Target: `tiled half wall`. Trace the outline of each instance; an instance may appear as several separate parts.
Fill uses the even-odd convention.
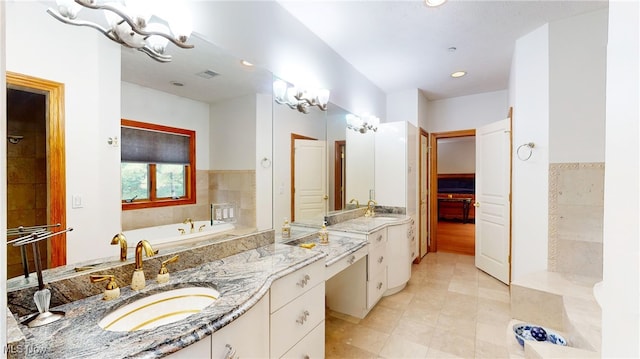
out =
[[[604,187],[604,163],[550,163],[549,177],[549,244],[548,263],[549,271],[588,276],[602,278]]]

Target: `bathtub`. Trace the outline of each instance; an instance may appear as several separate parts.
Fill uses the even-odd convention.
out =
[[[202,237],[224,232],[229,231],[235,228],[234,224],[220,221],[213,221],[213,225],[208,221],[197,221],[193,222],[194,232],[191,233],[190,224],[185,224],[181,223],[164,225],[143,228],[125,231],[122,232],[126,237],[128,247],[135,247],[140,240],[147,240],[154,248],[191,243],[198,240]],[[184,230],[184,234],[181,234],[181,229]]]

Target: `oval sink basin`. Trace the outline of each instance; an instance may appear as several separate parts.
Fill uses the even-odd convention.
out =
[[[208,306],[214,303],[219,296],[219,292],[213,288],[201,287],[187,287],[167,291],[147,296],[118,308],[104,317],[98,324],[102,328],[109,331],[133,331],[153,328],[181,320],[199,312]]]

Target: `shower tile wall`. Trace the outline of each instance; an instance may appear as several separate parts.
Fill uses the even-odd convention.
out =
[[[46,127],[45,123],[46,113],[46,99],[43,95],[10,89],[7,93],[7,135],[24,136],[18,143],[12,143],[7,139],[7,224],[8,228],[46,224],[48,220],[47,209],[47,188]],[[22,274],[22,264],[19,247],[8,246],[7,250],[8,278],[14,277]],[[47,241],[41,241],[40,246],[43,268],[47,268]],[[34,266],[31,247],[28,247],[29,268],[33,271]]]
[[[602,254],[603,232],[604,163],[557,163],[550,164],[549,179],[549,247],[548,264],[551,271],[602,278]]]
[[[255,170],[211,170],[209,177],[209,185],[210,199],[211,203],[236,203],[237,212],[237,223],[242,226],[251,227],[256,227],[256,177]]]

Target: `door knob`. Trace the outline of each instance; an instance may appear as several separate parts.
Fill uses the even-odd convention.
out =
[[[476,202],[472,204],[474,205],[472,206],[476,207],[480,207],[480,203],[478,202]]]
[[[327,194],[326,196],[325,194],[323,197],[324,200],[327,200],[328,198]]]

